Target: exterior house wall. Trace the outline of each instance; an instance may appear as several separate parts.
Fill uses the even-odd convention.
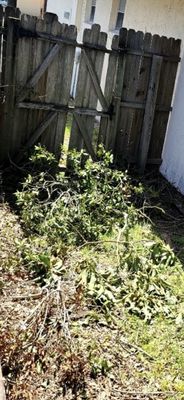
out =
[[[84,1],[83,0],[79,0],[77,1],[76,10],[76,14],[75,25],[77,26],[78,32],[79,32],[81,28],[81,24],[83,12],[83,5]]]
[[[108,44],[110,47],[113,35],[119,33],[115,29],[116,22],[119,3],[119,0],[96,0],[96,10],[95,14],[94,21],[93,23],[100,24],[101,26],[101,30],[108,33]],[[91,0],[83,0],[83,10],[81,20],[81,28],[79,33],[81,38],[82,32],[83,32],[85,28],[89,28],[91,24],[88,22],[87,17],[86,9],[90,6]],[[126,4],[126,0],[124,0],[124,9]]]
[[[53,0],[48,0],[47,3],[47,12],[49,12],[57,14],[60,21],[64,23],[73,24],[75,25],[76,19],[77,0]]]
[[[66,23],[70,25],[76,25],[79,33],[81,29],[82,13],[83,3],[85,3],[85,0],[53,0],[47,0],[47,12],[49,12],[54,13],[58,15],[58,18],[61,23]],[[66,17],[66,13],[68,13],[67,18]]]
[[[45,1],[43,0],[17,0],[17,6],[20,10],[23,13],[32,15],[36,16],[40,16],[44,9]]]
[[[124,26],[129,29],[141,30],[144,32],[149,32],[167,36],[167,37],[184,38],[184,27],[183,23],[184,9],[184,0],[135,0],[127,0],[124,22]]]
[[[95,23],[100,24],[101,26],[101,30],[107,32],[109,31],[110,19],[111,12],[112,6],[113,1],[111,0],[108,1],[104,0],[97,0],[97,3],[95,17]]]
[[[179,70],[173,102],[173,110],[171,114],[168,126],[167,133],[162,156],[163,161],[160,170],[163,175],[182,193],[184,194],[184,116],[183,108],[184,100],[184,25],[183,21],[184,13],[184,0],[136,0],[136,13],[135,10],[135,0],[127,0],[127,4],[125,13],[124,26],[128,28],[132,28],[138,30],[148,31],[154,34],[164,35],[170,37],[182,39],[182,61]]]

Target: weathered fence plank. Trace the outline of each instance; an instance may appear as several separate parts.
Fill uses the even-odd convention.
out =
[[[114,92],[116,83],[117,75],[117,70],[118,58],[119,56],[117,51],[119,48],[119,36],[116,34],[113,38],[112,42],[111,49],[116,51],[113,52],[109,55],[107,73],[106,77],[104,95],[106,99],[109,108],[111,106],[113,113],[115,114],[115,109]],[[114,135],[112,124],[113,124],[115,115],[114,114],[114,117],[110,119],[105,118],[101,118],[98,140],[98,145],[102,143],[105,147],[107,149],[112,149],[112,147],[110,143],[110,140],[111,134]],[[112,121],[113,118],[113,123]]]
[[[160,109],[157,108],[155,115],[152,132],[149,153],[149,159],[154,159],[156,158],[161,160],[163,147],[169,116],[170,114],[169,109],[171,105],[177,72],[178,67],[178,63],[169,61],[169,59],[165,60],[163,56],[163,61],[161,71],[159,86],[158,90],[157,103],[159,105]],[[177,57],[179,56],[181,43],[180,40],[176,40],[172,38],[168,39],[164,37],[160,39],[161,45],[160,51],[164,54],[172,54]],[[165,111],[161,113],[162,107],[164,107]]]
[[[4,108],[3,104],[4,100],[4,94],[3,81],[2,76],[3,58],[3,8],[0,4],[0,127],[2,126],[3,112],[3,108]],[[1,144],[1,140],[0,142]]]
[[[86,60],[89,60],[86,56],[86,50],[83,50],[81,56],[77,89],[76,94],[76,98],[75,103],[76,107],[85,107],[94,109],[97,107],[99,90],[102,102],[102,97],[104,97],[101,90],[100,83],[104,58],[104,52],[90,50],[90,63],[88,63],[88,69],[86,65]],[[105,47],[107,39],[107,35],[100,32],[100,25],[93,25],[92,30],[85,29],[83,39],[84,44],[87,44],[103,46]],[[79,125],[74,119],[72,126],[70,142],[69,147],[70,149],[77,148],[79,151],[83,146],[83,134],[81,134],[81,130],[79,129]],[[91,116],[83,117],[83,124],[85,124],[85,131],[88,130],[88,135],[91,139],[91,143],[93,140],[93,134],[95,119]],[[104,105],[107,110],[108,106],[106,101]],[[89,64],[90,66],[90,72],[89,69]]]
[[[58,71],[57,94],[57,98],[55,98],[55,102],[57,102],[65,106],[68,106],[70,99],[70,94],[72,78],[73,69],[75,54],[75,48],[70,46],[65,45],[64,55],[60,52],[58,63]],[[54,139],[53,146],[53,151],[59,155],[60,151],[60,146],[63,145],[68,112],[67,114],[67,110],[65,113],[58,115],[57,126]],[[77,36],[77,29],[73,26],[68,26],[66,32],[65,37],[71,40],[75,41]],[[60,79],[61,85],[59,82]]]
[[[142,121],[140,120],[141,111],[135,108],[121,108],[120,117],[118,123],[118,132],[116,146],[117,159],[119,164],[124,164],[124,162],[130,162],[132,157],[136,157],[137,149],[137,142],[139,141],[139,137],[141,129],[140,125]],[[127,103],[132,102],[136,102],[137,98],[137,92],[138,84],[140,77],[140,72],[142,57],[135,53],[135,55],[129,54],[126,57],[126,67],[125,69],[123,86],[121,96],[122,101]],[[127,34],[127,39],[126,46],[133,49],[137,53],[143,49],[144,39],[142,32],[136,32],[133,30],[129,30]]]
[[[3,37],[3,8],[0,4],[0,85],[2,85],[2,76],[1,78],[2,72],[2,53]],[[0,89],[1,91],[1,87]],[[1,95],[0,97],[1,99]]]
[[[48,68],[58,53],[60,49],[60,47],[57,43],[56,45],[54,45],[45,58],[43,62],[42,62],[34,73],[33,75],[26,84],[24,89],[17,97],[17,103],[25,99],[25,98],[31,89],[34,88],[34,87],[38,81]]]
[[[16,108],[16,99],[19,93],[27,82],[28,78],[32,75],[33,71],[33,64],[35,56],[33,52],[34,44],[34,39],[29,39],[25,37],[18,40],[15,44],[14,74],[13,80],[13,84],[15,89],[12,93],[12,115],[14,119],[13,125],[11,131],[12,139],[10,149],[10,154],[13,154],[14,150],[17,152],[28,139],[29,137],[29,128],[30,120],[34,131],[34,114],[30,118],[30,114],[28,110],[24,110]],[[21,15],[20,25],[25,29],[31,29],[35,31],[36,25],[36,17],[25,15]]]
[[[36,129],[33,133],[31,137],[29,139],[24,145],[16,158],[16,162],[20,162],[23,156],[24,156],[24,152],[29,149],[37,143],[41,136],[45,131],[47,128],[56,117],[57,115],[57,113],[51,111],[51,112],[48,113],[46,117]]]
[[[118,124],[120,117],[120,112],[122,93],[124,81],[125,72],[126,64],[126,58],[124,54],[120,53],[116,61],[117,61],[117,69],[115,77],[113,92],[112,104],[113,110],[113,114],[112,119],[108,123],[106,134],[105,149],[115,152],[115,147],[117,139]],[[127,29],[124,28],[120,30],[120,34],[118,38],[118,41],[113,48],[118,44],[118,49],[124,48],[127,43]],[[110,58],[109,71],[109,75],[111,72],[110,70],[111,66],[111,60]]]
[[[154,54],[159,54],[161,57],[161,54],[164,54],[167,46],[168,40],[166,37],[161,37],[158,35],[153,35],[152,40],[151,46],[151,50],[153,53]],[[150,139],[150,143],[149,148],[148,157],[153,159],[154,158],[161,160],[161,152],[157,152],[157,154],[153,152],[150,152],[151,146],[151,137]],[[160,119],[159,117],[158,129],[159,127],[160,121],[165,118],[166,113],[159,113],[161,117]],[[155,114],[153,123],[151,136],[152,136],[154,128],[156,117],[156,115],[157,113],[155,108]],[[162,65],[160,75],[160,81],[161,79],[163,68],[163,61],[165,60],[162,60]],[[159,86],[158,88],[157,99],[157,103],[160,105],[158,102],[159,90]],[[165,49],[163,52],[163,46],[164,42],[166,45]],[[162,142],[162,146],[163,148],[163,144]],[[157,137],[157,132],[156,135]]]
[[[144,118],[143,125],[142,133],[140,143],[139,153],[138,160],[138,164],[141,173],[144,172],[145,167],[147,159],[150,143],[153,124],[155,113],[158,90],[160,78],[161,69],[163,58],[159,56],[153,56],[153,60],[152,64],[150,80],[148,91],[147,99]]]
[[[80,150],[84,146],[95,161],[97,145],[102,142],[105,148],[114,152],[115,160],[122,165],[128,163],[139,161],[142,171],[147,162],[160,162],[161,155],[168,119],[170,113],[180,51],[180,41],[146,33],[122,29],[119,36],[115,36],[112,43],[111,50],[106,48],[107,37],[106,33],[100,32],[100,25],[93,25],[91,29],[86,29],[83,36],[83,43],[77,43],[76,39],[77,35],[76,27],[58,23],[57,15],[46,13],[44,19],[28,16],[21,16],[18,10],[7,6],[4,17],[2,6],[0,9],[0,37],[5,40],[0,42],[0,52],[2,59],[1,83],[2,83],[0,110],[0,162],[13,156],[22,149],[29,148],[38,141],[45,146],[59,158],[60,148],[64,141],[65,130],[68,112],[73,115],[69,148]],[[81,53],[75,101],[70,101],[70,93],[76,46],[80,49]],[[101,81],[104,61],[108,56],[108,64],[105,79],[105,89],[103,93]],[[97,138],[96,117],[98,115],[99,131]],[[159,65],[159,57],[163,57],[163,63]]]
[[[91,137],[89,135],[88,130],[83,118],[82,119],[80,115],[74,114],[74,118],[77,123],[78,126],[81,134],[83,138],[84,144],[86,148],[86,149],[91,157],[94,161],[98,159],[97,158],[91,142]]]
[[[83,51],[84,55],[84,58],[90,75],[95,91],[98,98],[104,111],[108,111],[108,104],[104,95],[101,88],[99,79],[95,70],[95,67],[91,59],[90,54],[88,54],[86,50]]]
[[[6,31],[3,35],[3,48],[2,55],[3,59],[2,72],[2,78],[4,97],[3,105],[1,110],[2,114],[0,130],[1,133],[0,138],[0,159],[8,158],[12,147],[14,151],[14,144],[13,137],[12,133],[14,124],[16,121],[14,111],[14,98],[15,94],[14,73],[15,66],[14,51],[15,31],[15,27],[20,14],[19,10],[11,7],[6,7],[4,15],[4,27]]]

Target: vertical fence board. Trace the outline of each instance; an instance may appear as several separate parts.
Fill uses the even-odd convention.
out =
[[[2,80],[6,79],[5,78],[5,74],[6,58],[6,51],[7,37],[9,29],[9,25],[10,19],[12,19],[13,17],[14,22],[18,21],[20,17],[20,11],[18,8],[10,7],[12,6],[7,6],[4,10],[3,26],[4,30],[3,37],[3,50],[2,55],[3,59],[2,66]]]
[[[36,86],[37,87],[37,91],[39,95],[39,100],[37,97],[37,101],[46,102],[44,103],[54,102],[54,92],[55,94],[55,103],[57,99],[56,83],[58,76],[58,63],[59,53],[51,63],[46,71],[41,78],[41,79]],[[62,26],[58,21],[57,15],[50,13],[46,13],[43,23],[41,28],[44,33],[60,36],[65,30],[65,25]],[[55,133],[57,124],[57,116],[51,123],[42,135],[41,140],[40,139],[41,144],[46,146],[48,150],[53,151],[53,137],[55,137]],[[54,46],[54,44],[48,41],[49,42],[44,42],[44,47],[42,47],[42,59],[43,61],[44,56],[43,54],[47,54]],[[40,112],[39,116],[39,120],[46,116],[44,112]],[[37,30],[39,33],[39,23],[37,26]],[[62,46],[60,50],[62,52]],[[40,94],[40,89],[41,91],[42,94]]]
[[[3,26],[3,8],[0,4],[0,85],[2,85],[2,55],[3,47],[2,49],[3,41],[3,30],[2,32]],[[1,87],[0,89],[1,91]],[[0,97],[1,99],[1,95]]]
[[[142,114],[139,109],[129,110],[129,116],[130,120],[129,129],[131,130],[126,132],[127,134],[124,139],[124,147],[125,157],[129,163],[131,159],[137,156],[137,149],[141,131],[142,119]],[[127,101],[133,102],[137,102],[138,84],[139,84],[141,67],[142,59],[142,55],[138,56],[135,56],[131,62],[132,66],[132,69],[130,69],[130,78],[129,87],[127,95]],[[128,47],[132,48],[133,50],[142,51],[144,46],[144,35],[142,32],[138,31],[131,37],[128,43]],[[123,101],[123,96],[122,99]]]
[[[115,147],[116,145],[118,132],[118,128],[119,120],[121,115],[120,112],[120,108],[122,93],[124,82],[125,71],[126,65],[126,58],[124,54],[120,53],[118,57],[117,72],[115,84],[114,94],[113,105],[113,115],[111,123],[109,123],[108,128],[109,128],[107,133],[106,146],[107,149],[113,151],[116,155],[117,156]],[[118,45],[119,49],[123,49],[127,44],[127,33],[128,33],[127,29],[124,28],[120,30],[119,41]]]
[[[95,109],[97,107],[98,99],[91,77],[86,64],[85,57],[82,50],[79,70],[79,74],[76,95],[76,100],[75,105],[78,107],[86,107]],[[100,25],[93,25],[92,30],[84,30],[83,43],[86,44],[95,44],[100,45],[105,47],[107,39],[107,35],[100,31]],[[69,149],[76,148],[79,150],[83,147],[84,143],[77,121],[73,119]],[[99,51],[91,50],[87,50],[93,63],[96,74],[100,83],[103,65],[104,57],[104,53]],[[93,132],[94,134],[94,129],[95,117],[88,116],[86,117],[81,117],[86,125],[88,130],[88,134],[92,141],[94,141]]]
[[[46,102],[47,96],[47,86],[49,70],[51,69],[52,74],[52,68],[55,63],[55,57],[42,75],[36,84],[29,98],[30,101],[42,102]],[[32,72],[31,75],[33,75],[37,68],[41,65],[48,54],[55,45],[48,41],[34,40],[33,44],[34,46],[34,52]],[[55,33],[58,22],[58,17],[54,14],[50,13],[46,13],[44,20],[37,19],[35,29],[36,32],[46,33],[48,34]],[[32,128],[34,132],[41,126],[47,117],[47,112],[40,110],[29,110],[29,138],[32,134]],[[50,126],[55,127],[55,119],[53,118],[49,127],[43,131],[41,136],[38,141],[44,145],[47,139],[48,141],[48,148],[49,150],[50,140],[49,142],[50,136]],[[56,77],[53,74],[52,78]],[[53,87],[54,85],[54,78],[53,80]]]
[[[14,123],[16,123],[15,116],[14,102],[15,98],[15,92],[16,88],[14,80],[14,76],[15,64],[14,57],[15,35],[15,27],[20,14],[19,10],[12,7],[6,7],[5,11],[4,20],[4,27],[8,32],[3,35],[3,56],[2,75],[2,79],[4,87],[4,101],[2,113],[3,113],[3,120],[1,125],[0,146],[0,159],[4,160],[8,158],[11,152],[11,148],[13,147],[13,131]]]
[[[104,59],[104,53],[94,51],[94,54],[90,54],[91,58],[92,59],[95,71],[99,80],[100,83],[101,81],[101,77]],[[89,83],[90,87],[89,89],[90,95],[88,105],[88,107],[93,109],[97,108],[98,100],[98,98],[96,92],[92,83],[91,76],[90,79]],[[94,137],[96,136],[94,130],[95,118],[90,116],[85,118],[87,127],[88,127],[90,135],[92,138],[93,143],[95,147],[98,142],[98,137]],[[107,37],[107,33],[102,32],[98,34],[97,40],[97,44],[101,46],[106,46]]]
[[[87,70],[83,52],[82,51],[80,57],[79,70],[77,84],[75,101],[75,105],[76,107],[80,107],[84,105],[85,96],[89,94],[86,94],[87,83],[87,79],[89,82],[89,73]],[[70,140],[69,145],[69,150],[74,149],[81,150],[83,145],[83,140],[77,123],[78,122],[73,119],[72,124]],[[83,43],[91,43],[91,32],[89,29],[85,29],[83,36]]]
[[[136,153],[140,121],[141,111],[136,109],[129,107],[131,108],[121,108],[121,116],[119,121],[118,130],[117,155],[120,163],[125,160],[130,163],[132,157],[134,157]],[[142,59],[141,55],[131,55],[126,55],[126,64],[124,80],[123,88],[121,98],[123,102],[129,102],[133,103],[137,101],[137,95],[138,85],[140,74],[141,63]],[[144,42],[143,41],[143,32],[136,32],[129,29],[127,39],[127,48],[135,50],[142,51]],[[121,155],[123,153],[123,160],[121,160]]]
[[[166,108],[167,110],[171,106],[175,83],[178,66],[178,62],[172,62],[168,60],[163,60],[163,63],[161,71],[160,82],[158,90],[157,104]],[[154,121],[149,152],[149,159],[161,159],[163,146],[169,117],[170,113],[169,111],[161,112],[156,110]],[[161,40],[161,53],[167,55],[171,54],[174,56],[179,57],[180,53],[180,48],[181,42],[172,38],[168,39],[164,37]]]
[[[93,25],[91,29],[86,29],[83,36],[83,41],[85,48],[81,53],[71,134],[69,147],[79,150],[84,146],[92,156],[96,160],[94,145],[101,142],[115,153],[115,158],[120,164],[141,161],[143,168],[147,160],[147,154],[149,149],[149,158],[156,159],[160,157],[165,136],[178,65],[178,60],[174,61],[164,56],[179,57],[180,49],[180,42],[172,38],[168,39],[157,35],[145,34],[131,30],[121,29],[119,37],[115,36],[112,43],[112,53],[108,56],[108,68],[106,74],[104,95],[100,86],[103,68],[107,35],[100,31],[100,25]],[[3,32],[3,38],[0,42],[0,52],[2,59],[1,83],[4,87],[0,93],[0,161],[16,154],[24,145],[31,146],[38,140],[59,157],[60,146],[63,142],[68,111],[75,52],[76,34],[76,27],[58,23],[57,15],[46,13],[44,19],[28,16],[20,16],[19,10],[7,6],[5,13],[0,5],[0,27],[5,26],[7,34]],[[156,87],[150,86],[150,77],[152,58],[158,61],[158,54],[163,55],[163,61],[159,80],[154,80],[158,93],[153,96]],[[101,117],[98,139],[95,135],[95,112],[99,111],[99,101],[102,111],[109,111],[109,117]],[[45,40],[35,36],[34,33],[47,33]],[[31,77],[35,77],[36,70],[39,78],[31,81],[35,84],[28,88]],[[23,92],[24,97],[22,105],[18,105],[18,99]],[[25,36],[17,35],[19,28],[24,28]],[[71,43],[63,42],[58,43],[58,38],[67,40]],[[52,50],[53,57],[48,56]],[[43,64],[47,57],[48,63]],[[101,45],[104,51],[99,50]],[[81,108],[81,113],[76,109]]]
[[[106,78],[104,95],[109,106],[111,105],[114,109],[116,104],[112,104],[113,100],[113,96],[115,88],[117,76],[118,57],[118,53],[113,53],[109,54],[108,66]],[[112,149],[111,142],[111,135],[114,136],[114,133],[112,127],[112,123],[114,123],[108,119],[110,118],[102,117],[101,119],[99,132],[98,143],[98,144],[103,143],[106,149]],[[119,36],[116,35],[113,37],[111,49],[114,50],[118,50],[119,44]]]
[[[30,76],[32,76],[37,69],[42,63],[48,53],[51,46],[50,44],[40,40],[33,39],[31,40],[32,50],[32,55],[33,55],[31,72]],[[28,117],[28,130],[26,140],[31,140],[32,131],[33,132],[37,131],[38,127],[46,117],[44,112],[41,110],[29,110]],[[30,93],[27,99],[31,101],[45,101],[46,91],[46,84],[47,70],[40,78],[36,85]],[[47,23],[46,20],[36,19],[34,29],[35,32],[46,32],[49,28],[49,33],[52,25],[53,19],[51,20],[50,27]],[[38,141],[41,142],[41,136]]]
[[[152,62],[151,58],[142,56],[140,60],[138,80],[137,80],[135,97],[135,101],[139,103],[145,104],[146,102],[150,75]],[[132,128],[132,132],[134,132],[134,140],[132,141],[133,145],[129,158],[131,160],[137,160],[139,155],[139,145],[141,137],[144,115],[145,109],[140,110],[136,110],[136,113],[133,122]],[[143,38],[142,48],[143,52],[149,52],[151,48],[152,35],[148,33]]]
[[[87,75],[85,94],[83,105],[84,107],[95,108],[96,108],[98,99],[97,98],[90,74],[86,64],[86,59],[85,62],[85,68],[86,66],[88,72]],[[97,44],[99,43],[100,35],[100,26],[95,24],[92,28],[91,32],[90,39],[91,44]],[[84,122],[87,127],[89,137],[93,140],[93,133],[95,118],[91,117],[82,117]],[[86,53],[88,54],[89,52],[91,60],[98,75],[98,70],[97,72],[96,68],[98,65],[98,56],[99,56],[95,50],[90,51]],[[84,147],[84,143],[83,141],[83,145]],[[85,55],[84,58],[85,60]]]
[[[58,78],[56,78],[57,94],[57,98],[54,100],[60,104],[67,106],[69,103],[73,69],[75,54],[75,48],[71,46],[65,46],[65,54],[63,55],[61,49],[60,56],[58,62]],[[60,151],[60,146],[63,145],[65,130],[67,119],[67,112],[58,115],[57,123],[56,128],[55,135],[53,138],[53,146],[52,148],[54,153],[59,155]],[[77,34],[77,30],[75,26],[70,26],[66,28],[65,34],[66,38],[70,40],[76,40]]]
[[[33,68],[33,64],[34,56],[33,51],[34,39],[25,37],[22,37],[16,43],[15,53],[14,84],[16,88],[15,94],[14,105],[14,109],[15,121],[13,125],[12,136],[12,145],[10,149],[11,153],[19,150],[29,137],[30,127],[29,110],[25,110],[17,108],[16,105],[17,97],[23,88],[26,84],[32,74]],[[31,16],[27,15],[22,15],[20,23],[20,26],[25,29],[31,30],[35,33],[36,21],[36,17]],[[32,117],[31,121],[32,129],[34,129],[34,118]],[[29,93],[26,98],[29,99],[30,97]]]
[[[153,58],[149,85],[146,105],[145,109],[145,113],[143,123],[142,135],[141,136],[139,153],[138,160],[138,164],[141,173],[144,172],[147,160],[150,143],[153,124],[156,106],[157,97],[160,78],[160,75],[163,58],[159,56],[154,55]]]
[[[3,45],[3,30],[2,32],[3,26],[3,8],[0,4],[0,133],[2,129],[3,112],[4,92],[2,76],[2,69]]]

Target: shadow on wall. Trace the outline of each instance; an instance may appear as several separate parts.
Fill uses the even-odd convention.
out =
[[[182,59],[178,76],[173,103],[173,110],[171,114],[169,123],[165,142],[162,157],[163,161],[160,170],[161,174],[183,194],[184,194],[184,158],[183,154],[184,146],[184,115],[183,111],[184,93],[184,56]]]

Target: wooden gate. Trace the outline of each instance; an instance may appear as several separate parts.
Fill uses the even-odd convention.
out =
[[[6,41],[4,48],[2,83],[3,89],[3,101],[0,106],[0,160],[6,160],[8,156],[13,157],[20,153],[21,149],[29,148],[39,141],[59,157],[61,144],[63,144],[68,113],[73,114],[69,147],[78,149],[85,148],[95,161],[96,157],[96,144],[103,143],[106,149],[112,150],[118,163],[138,163],[142,172],[147,162],[156,163],[160,162],[162,150],[168,119],[171,109],[171,103],[179,59],[180,47],[180,41],[134,31],[122,29],[119,36],[113,38],[111,50],[106,48],[107,34],[100,31],[100,25],[93,25],[91,29],[85,29],[83,37],[83,44],[76,42],[77,32],[75,27],[59,23],[56,14],[46,14],[43,20],[28,16],[20,16],[18,11],[12,10],[12,16],[10,11],[5,15],[6,27],[3,31],[3,36]],[[70,92],[75,54],[77,46],[81,51],[80,62],[75,101],[71,106]],[[99,119],[99,130],[94,147],[95,124],[97,115]],[[105,90],[102,90],[101,79],[105,72],[106,76]],[[108,65],[107,72],[103,70],[104,58]]]

